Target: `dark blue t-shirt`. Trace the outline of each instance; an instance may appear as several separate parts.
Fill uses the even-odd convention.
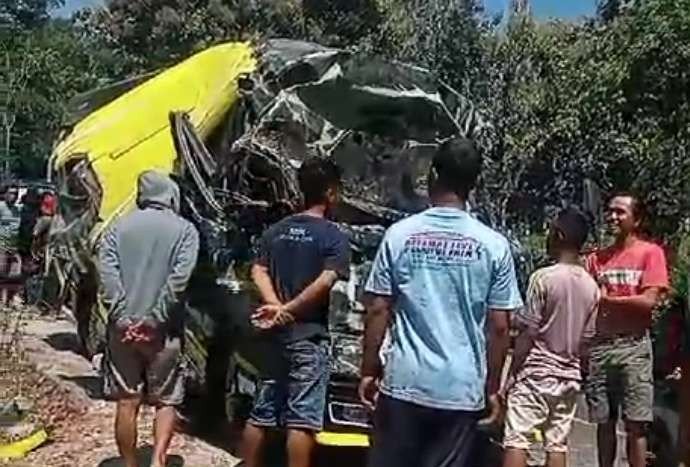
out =
[[[264,233],[261,241],[258,262],[267,267],[275,289],[281,302],[286,303],[294,298],[319,277],[324,270],[335,271],[342,280],[349,276],[350,251],[348,238],[335,224],[325,219],[304,214],[296,214],[288,217],[275,224]],[[317,337],[327,337],[328,313],[329,305],[327,296],[324,301],[309,310],[303,311],[295,322],[277,331],[278,338],[284,342],[290,342]]]

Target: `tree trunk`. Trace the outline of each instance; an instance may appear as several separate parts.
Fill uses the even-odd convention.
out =
[[[10,178],[10,162],[9,158],[11,143],[11,136],[13,124],[9,123],[9,121],[6,121],[5,130],[6,130],[5,137],[4,157],[3,172],[3,178],[6,180]],[[7,119],[7,115],[5,118]]]

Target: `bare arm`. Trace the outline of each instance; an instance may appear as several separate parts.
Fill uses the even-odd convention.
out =
[[[595,337],[597,329],[596,328],[597,319],[599,311],[599,305],[601,298],[599,290],[597,290],[593,300],[594,304],[587,322],[583,331],[583,334],[579,349],[581,373],[585,379],[589,372],[589,368],[590,348]]]
[[[615,313],[620,312],[628,313],[633,312],[647,317],[658,303],[661,297],[661,289],[656,287],[645,290],[642,294],[633,296],[621,297],[616,297],[602,296],[600,303],[602,310]]]
[[[610,297],[603,293],[600,302],[600,315],[601,327],[604,332],[612,331],[619,332],[637,332],[646,329],[650,326],[652,315],[652,311],[659,301],[661,297],[661,288],[649,288],[639,295],[624,297]]]
[[[365,327],[363,360],[362,363],[362,377],[379,377],[381,373],[381,363],[379,357],[379,352],[392,316],[392,301],[390,297],[376,295],[372,295],[368,301],[366,307],[367,311]]]
[[[324,270],[315,281],[309,285],[299,294],[292,300],[285,304],[285,311],[297,318],[302,314],[314,308],[313,307],[325,302],[333,286],[338,279],[338,275],[335,271],[329,270]]]
[[[259,328],[268,329],[277,325],[283,325],[295,320],[310,312],[320,305],[327,303],[331,289],[339,277],[347,277],[349,270],[349,243],[347,237],[337,232],[328,238],[323,252],[324,262],[324,267],[320,275],[296,296],[286,303],[282,303],[276,293],[267,268],[269,251],[267,237],[263,239],[262,255],[253,270],[254,281],[259,289],[265,304],[254,313],[254,318]]]
[[[263,306],[259,307],[253,317],[256,327],[265,330],[277,326],[284,325],[299,319],[302,314],[307,313],[326,301],[332,287],[338,276],[334,271],[327,270],[322,272],[318,278],[304,289],[301,293],[288,303],[282,304],[276,294],[269,275],[260,264],[253,270],[254,280],[265,302]]]
[[[299,318],[302,314],[307,313],[315,307],[327,302],[331,289],[339,278],[345,279],[349,276],[350,260],[350,249],[348,237],[336,230],[325,239],[323,255],[324,266],[320,275],[300,293],[285,305],[285,311],[294,317]]]
[[[509,379],[513,380],[517,375],[517,374],[522,367],[534,344],[534,340],[528,331],[522,331],[515,340],[515,346],[513,352],[509,374]]]
[[[497,394],[500,388],[501,376],[510,342],[509,331],[509,311],[489,310],[488,353],[488,371],[486,387],[486,393],[489,395]]]
[[[273,305],[280,305],[281,303],[276,293],[270,276],[268,267],[259,263],[255,263],[252,267],[251,273],[252,279],[258,290],[263,303]]]

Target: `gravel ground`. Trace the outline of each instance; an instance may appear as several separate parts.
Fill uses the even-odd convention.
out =
[[[76,352],[76,337],[73,324],[64,320],[42,318],[35,315],[27,315],[21,328],[21,358],[30,364],[22,367],[22,395],[34,403],[41,419],[50,430],[50,442],[33,452],[21,462],[13,462],[10,466],[45,467],[49,466],[112,467],[121,465],[112,433],[114,405],[99,398],[99,378],[91,363]],[[228,453],[198,438],[186,435],[177,435],[171,450],[171,465],[193,467],[236,466],[240,461]],[[570,442],[571,452],[569,465],[573,467],[591,467],[596,465],[595,428],[590,424],[578,419],[574,427]],[[365,466],[362,451],[321,450],[318,454],[317,466],[322,467],[354,467]],[[140,417],[139,434],[142,460],[141,465],[146,467],[152,436],[152,409],[144,409]],[[17,377],[7,378],[0,370],[0,396],[8,393],[8,384],[16,394]],[[623,443],[621,441],[618,466],[625,466]],[[580,416],[584,416],[584,410],[579,410]],[[536,452],[535,459],[542,457]]]
[[[28,316],[21,329],[21,345],[25,359],[34,369],[24,374],[22,395],[33,402],[39,419],[49,428],[50,441],[28,455],[24,460],[6,464],[15,467],[21,466],[42,467],[115,467],[121,465],[113,435],[114,405],[99,398],[99,378],[89,361],[76,353],[76,338],[73,325],[67,321]],[[173,441],[169,466],[197,467],[234,466],[240,461],[228,453],[192,436],[178,434]],[[139,431],[141,465],[147,467],[151,449],[153,410],[145,407],[140,416]],[[16,391],[16,377],[11,388],[5,386],[5,392]]]

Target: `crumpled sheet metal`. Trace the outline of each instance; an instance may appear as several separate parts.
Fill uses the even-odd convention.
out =
[[[458,133],[474,137],[489,128],[469,101],[420,68],[299,41],[271,40],[258,46],[227,44],[211,48],[134,88],[87,116],[59,146],[53,161],[59,177],[68,178],[67,162],[79,149],[102,192],[91,190],[88,196],[102,222],[94,229],[95,216],[82,216],[83,227],[91,230],[91,238],[98,238],[98,231],[132,206],[135,179],[143,169],[163,165],[180,179],[186,215],[199,226],[204,250],[201,269],[222,275],[230,262],[241,260],[240,249],[252,249],[261,233],[277,217],[298,208],[301,202],[296,179],[297,170],[306,156],[332,157],[344,171],[345,195],[335,214],[340,225],[350,236],[355,256],[355,268],[367,267],[388,225],[427,206],[423,190],[431,156],[438,143]],[[361,358],[362,307],[360,294],[365,271],[359,271],[349,282],[336,285],[333,299],[334,373],[356,376]],[[193,372],[201,374],[214,323],[203,322],[214,310],[190,314],[190,353]],[[151,106],[156,119],[125,118],[131,105],[141,109],[143,104]],[[199,66],[200,59],[220,54],[214,66]],[[242,53],[231,64],[222,57],[234,50]],[[211,290],[200,280],[198,293]],[[174,76],[185,78],[173,84],[166,80]]]
[[[246,160],[265,159],[282,170],[283,185],[289,186],[299,162],[309,156],[332,157],[345,170],[346,203],[352,213],[367,203],[381,215],[380,221],[387,225],[409,213],[421,210],[427,204],[422,191],[433,149],[438,143],[456,134],[474,136],[490,128],[468,100],[421,68],[297,41],[270,40],[259,49],[259,66],[249,77],[252,83],[251,97],[256,108],[257,120],[249,131],[237,138],[223,162],[228,167],[229,185],[251,198],[269,201],[295,195],[294,190],[257,192],[253,183],[243,183],[245,174],[236,168],[253,165]]]
[[[229,186],[250,199],[271,204],[281,200],[293,201],[297,198],[296,171],[303,159],[312,156],[333,158],[344,171],[345,196],[334,214],[342,229],[350,237],[355,259],[349,280],[336,283],[331,293],[330,307],[331,357],[331,373],[340,377],[358,378],[362,355],[362,340],[364,323],[363,286],[374,255],[387,226],[425,207],[428,201],[422,193],[429,164],[438,143],[454,135],[461,134],[474,137],[490,128],[467,99],[437,80],[426,70],[408,65],[383,61],[309,44],[289,41],[269,41],[260,51],[260,66],[249,78],[255,87],[251,97],[256,107],[257,119],[250,130],[236,139],[229,153],[223,156]]]

